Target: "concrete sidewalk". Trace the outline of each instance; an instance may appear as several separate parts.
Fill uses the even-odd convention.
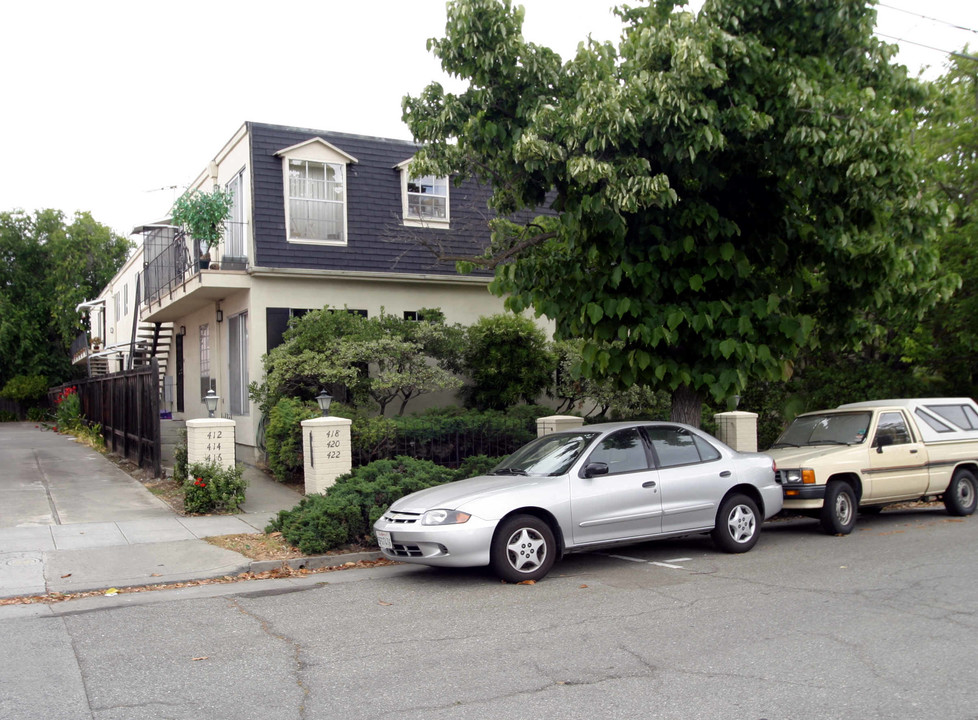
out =
[[[0,598],[54,592],[77,592],[113,587],[176,582],[232,575],[251,570],[268,569],[268,563],[257,565],[243,555],[211,545],[201,538],[220,535],[261,532],[277,511],[294,507],[302,496],[247,465],[244,473],[249,483],[241,515],[182,517],[103,455],[67,436],[44,430],[31,423],[0,423]]]

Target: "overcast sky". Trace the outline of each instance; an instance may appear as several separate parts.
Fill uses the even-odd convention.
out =
[[[6,3],[1,14],[5,31],[0,50],[5,105],[0,112],[0,210],[58,208],[68,215],[86,209],[99,221],[126,235],[136,225],[164,217],[173,202],[245,120],[404,139],[411,137],[401,120],[400,100],[405,93],[417,94],[432,79],[447,82],[426,47],[426,39],[444,35],[444,0],[281,0],[272,3],[243,0],[171,0],[165,3],[98,0],[77,1],[27,0]],[[915,73],[923,65],[931,66],[930,77],[940,74],[946,56],[939,51],[959,50],[968,42],[978,51],[978,0],[887,0],[879,8],[878,32],[890,43],[902,39],[899,60]],[[526,10],[524,38],[551,47],[566,59],[589,33],[597,40],[617,40],[621,27],[608,0],[521,0]]]

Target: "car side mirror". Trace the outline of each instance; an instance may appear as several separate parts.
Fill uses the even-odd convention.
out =
[[[609,470],[609,466],[605,463],[601,462],[591,462],[586,465],[583,470],[583,474],[585,478],[591,478],[596,476],[608,474]]]
[[[884,447],[890,446],[894,444],[894,440],[893,436],[885,435],[887,436],[881,436],[877,438],[877,453],[882,453]]]

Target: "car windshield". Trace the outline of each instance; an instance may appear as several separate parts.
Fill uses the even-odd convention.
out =
[[[537,439],[524,446],[498,464],[491,474],[506,475],[559,475],[567,472],[588,446],[600,433],[594,432],[573,433],[549,435]]]
[[[822,413],[797,417],[772,447],[795,447],[824,444],[841,444],[845,445],[862,443],[866,438],[871,418],[871,412],[859,412],[855,413]]]

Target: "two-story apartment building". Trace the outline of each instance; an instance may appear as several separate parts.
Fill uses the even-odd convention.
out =
[[[189,238],[165,221],[136,228],[143,238],[142,248],[100,298],[103,316],[126,326],[126,308],[139,315],[128,327],[159,328],[153,342],[165,360],[163,404],[178,420],[206,416],[201,398],[210,387],[220,396],[219,414],[236,420],[240,460],[251,461],[260,419],[248,393],[249,382],[260,379],[262,355],[280,342],[290,316],[327,305],[373,315],[382,312],[410,316],[423,307],[441,307],[448,322],[470,324],[481,316],[503,311],[502,301],[488,293],[489,276],[459,276],[450,264],[437,264],[432,246],[456,254],[472,254],[483,248],[488,232],[487,189],[470,180],[455,188],[447,178],[411,177],[410,162],[417,147],[411,142],[245,122],[190,186],[208,193],[214,186],[233,191],[234,207],[225,238],[207,263]],[[133,267],[140,267],[138,296],[130,278]],[[113,305],[121,287],[123,308]]]

